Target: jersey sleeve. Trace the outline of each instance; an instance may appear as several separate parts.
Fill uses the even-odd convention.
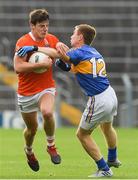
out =
[[[67,52],[67,56],[69,56],[70,60],[71,63],[75,65],[77,65],[80,61],[80,55],[79,50],[69,50],[71,51]]]
[[[17,40],[15,48],[15,52],[16,52],[22,47],[28,45],[28,42],[27,37],[26,39],[24,35],[22,38],[21,36],[21,38]]]

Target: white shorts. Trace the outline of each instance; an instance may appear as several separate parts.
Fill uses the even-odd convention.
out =
[[[18,100],[19,110],[22,112],[27,113],[32,112],[39,111],[39,107],[38,104],[39,100],[44,94],[49,93],[53,95],[54,96],[55,96],[56,90],[55,88],[50,88],[46,89],[34,95],[30,96],[23,96],[18,94],[18,96],[17,94]]]
[[[86,108],[85,109],[82,115],[82,117],[79,126],[80,127],[86,130],[92,130],[98,126],[100,124],[104,122],[112,122],[115,115],[117,115],[117,107],[118,103],[117,98],[115,92],[111,86],[109,86],[105,91],[100,94],[90,97],[89,97]]]

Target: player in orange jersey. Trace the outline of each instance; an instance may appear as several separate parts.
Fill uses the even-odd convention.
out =
[[[54,164],[61,164],[61,158],[56,149],[55,144],[55,124],[53,114],[54,105],[55,101],[55,92],[56,94],[55,82],[52,75],[52,59],[48,58],[46,62],[42,63],[37,63],[33,64],[28,62],[31,52],[24,57],[19,57],[15,52],[14,61],[14,68],[17,73],[18,77],[18,104],[24,121],[26,125],[26,127],[24,130],[25,145],[24,149],[26,154],[28,164],[32,170],[37,171],[39,170],[39,163],[37,159],[34,154],[32,146],[36,132],[38,127],[37,117],[37,113],[39,110],[42,114],[44,121],[44,130],[46,135],[47,143],[47,152],[49,153],[51,160]],[[57,43],[62,43],[53,35],[48,33],[49,21],[49,16],[48,12],[44,9],[37,9],[30,12],[29,17],[30,28],[31,30],[30,32],[24,35],[17,41],[16,46],[16,52],[22,47],[27,45],[30,46],[49,47],[56,48]],[[43,68],[41,67],[47,68],[47,71],[39,74],[32,71],[38,68]]]

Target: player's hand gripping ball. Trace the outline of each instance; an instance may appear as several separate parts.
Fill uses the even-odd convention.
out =
[[[49,62],[49,56],[48,56],[45,54],[41,52],[35,52],[30,56],[29,61],[31,63],[41,63],[48,60]],[[48,68],[39,68],[35,70],[32,72],[38,73],[42,73],[48,70],[46,69]]]

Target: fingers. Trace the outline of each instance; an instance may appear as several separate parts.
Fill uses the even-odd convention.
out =
[[[58,51],[60,53],[65,55],[66,53],[69,49],[70,48],[63,43],[62,42],[58,42],[56,46],[56,48]]]
[[[52,59],[47,59],[47,60],[40,64],[44,65],[42,66],[46,68],[47,68],[51,67],[53,63],[52,64]]]
[[[24,49],[22,48],[21,48],[17,51],[17,55],[20,57],[26,56],[25,55],[26,53]]]
[[[33,51],[34,47],[35,46],[25,46],[21,48],[17,51],[17,55],[21,57],[25,56],[27,53]]]
[[[67,50],[66,49],[64,46],[61,46],[58,50],[58,52],[62,55],[66,55]]]

